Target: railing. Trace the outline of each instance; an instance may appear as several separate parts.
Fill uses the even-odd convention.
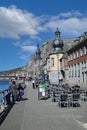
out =
[[[6,96],[10,91],[10,89],[7,89],[0,91],[0,106],[5,106],[6,104]]]
[[[0,126],[8,114],[13,105],[14,104],[8,104],[9,102],[8,103],[8,98],[6,97],[9,97],[10,91],[10,89],[6,89],[2,91],[0,91]]]

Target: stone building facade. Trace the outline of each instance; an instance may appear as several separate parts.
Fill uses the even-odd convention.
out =
[[[50,54],[49,58],[50,56],[50,68],[49,79],[52,84],[58,84],[59,82],[60,77],[62,80],[63,78],[63,76],[61,72],[60,60],[63,55],[63,53],[54,53]]]
[[[87,39],[85,34],[83,38],[81,36],[79,39],[77,43],[77,44],[67,51],[68,55],[68,79],[67,79],[70,83],[77,84],[78,84],[83,87],[87,87]]]

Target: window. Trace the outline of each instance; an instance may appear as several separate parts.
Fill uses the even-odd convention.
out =
[[[86,69],[86,61],[84,61],[84,69]]]
[[[77,56],[76,57],[76,52],[77,51],[73,52],[73,58],[74,60]]]
[[[80,56],[84,55],[83,54],[83,50],[84,49],[80,48]]]
[[[76,68],[76,64],[74,67],[75,67],[75,78],[77,75]]]
[[[68,59],[70,62],[70,56],[69,54]]]
[[[73,76],[73,69],[72,71],[72,78]]]
[[[86,55],[87,53],[87,45],[86,47]]]
[[[70,56],[71,58],[70,59],[72,60],[72,53]]]
[[[84,46],[83,50],[84,48],[84,56],[86,53],[86,47]]]
[[[78,57],[80,57],[80,48],[78,51]]]
[[[54,58],[51,58],[51,67],[55,66],[54,65]]]
[[[73,73],[73,64],[71,67],[72,73],[72,78],[74,76]]]
[[[80,77],[80,64],[78,62],[78,77]]]
[[[76,58],[80,57],[78,56],[79,54],[78,55],[79,51],[78,49],[76,52]]]

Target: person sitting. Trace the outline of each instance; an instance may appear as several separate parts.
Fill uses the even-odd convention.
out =
[[[18,85],[18,100],[22,100],[22,96],[24,95],[24,90],[20,82]]]
[[[76,88],[75,85],[71,87],[72,94],[73,93],[77,92],[76,91]]]

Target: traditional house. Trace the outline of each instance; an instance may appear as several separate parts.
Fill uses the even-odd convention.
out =
[[[81,85],[79,86],[87,87],[87,33],[84,33],[84,35],[80,37],[79,38],[77,44],[71,48],[67,51],[68,55],[68,76],[69,74],[68,80],[70,83],[74,83],[75,85],[75,83]]]

